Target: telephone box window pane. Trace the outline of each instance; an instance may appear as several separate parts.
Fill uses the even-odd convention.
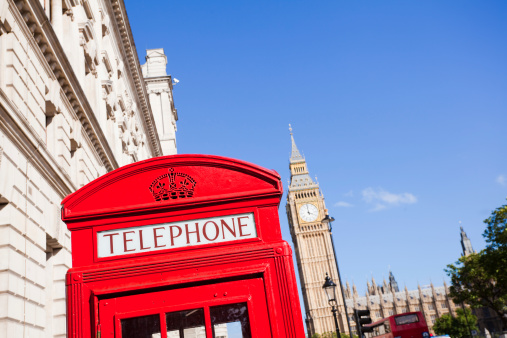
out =
[[[206,338],[204,311],[203,309],[192,309],[194,310],[189,310],[166,313],[167,337],[170,338]]]
[[[123,319],[121,320],[121,324],[122,338],[155,338],[160,337],[161,330],[160,327],[160,316],[157,314],[153,315]]]
[[[238,303],[212,307],[210,309],[210,316],[213,329],[213,337],[216,338],[222,337],[233,338],[251,338],[250,325],[248,315],[247,303]]]

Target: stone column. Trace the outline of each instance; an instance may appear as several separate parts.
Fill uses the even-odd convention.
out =
[[[63,35],[62,37],[63,29],[63,25],[62,23],[63,17],[62,0],[52,0],[51,3],[51,12],[52,16],[51,19],[51,23],[56,34],[61,41],[63,37]]]

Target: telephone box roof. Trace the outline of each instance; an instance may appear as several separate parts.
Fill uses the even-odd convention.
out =
[[[124,215],[142,211],[155,212],[177,208],[196,207],[220,203],[224,204],[256,199],[275,199],[278,205],[283,192],[280,176],[277,172],[244,161],[212,155],[173,155],[149,159],[124,166],[108,173],[91,182],[65,198],[62,202],[62,221],[73,223],[97,217],[108,217],[120,214]]]

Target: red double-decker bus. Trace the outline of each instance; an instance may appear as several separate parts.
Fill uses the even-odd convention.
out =
[[[365,333],[366,338],[422,338],[430,338],[429,330],[424,317],[421,312],[411,312],[407,313],[387,317],[373,323],[364,326],[371,329],[371,331]]]

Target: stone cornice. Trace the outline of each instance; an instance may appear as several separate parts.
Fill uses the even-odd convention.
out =
[[[170,81],[172,79],[171,76],[172,75],[166,75],[162,76],[148,77],[144,78],[145,80],[146,81],[150,82],[154,82],[161,81],[159,82],[166,81]]]
[[[148,143],[152,153],[155,156],[161,156],[163,155],[159,138],[147,93],[132,33],[130,27],[123,0],[113,0],[111,1],[103,1],[103,3],[109,13],[111,18],[114,18],[114,23],[118,29],[112,29],[117,36],[118,41],[122,41],[122,46],[121,50],[127,62],[127,68],[130,76],[127,76],[132,86],[137,92],[138,105],[142,111],[142,121],[144,129],[150,141]]]
[[[39,46],[46,46],[44,56],[50,67],[54,72],[57,79],[62,87],[74,109],[102,162],[108,171],[118,168],[118,164],[102,130],[97,120],[94,112],[64,51],[59,40],[50,24],[39,0],[26,0],[26,6],[22,5],[23,1],[18,1],[16,4],[20,10],[28,10],[38,22],[39,31],[34,27],[34,37],[39,35]],[[47,41],[47,47],[43,40]],[[60,74],[57,77],[56,73]]]

